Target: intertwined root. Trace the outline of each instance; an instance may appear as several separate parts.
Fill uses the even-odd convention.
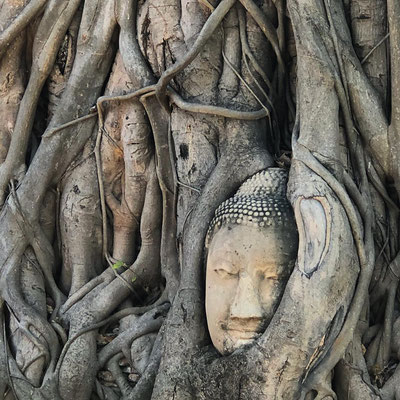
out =
[[[137,398],[189,398],[196,391],[206,398],[232,397],[261,398],[309,396],[314,392],[317,399],[393,397],[398,391],[398,368],[381,391],[377,390],[393,371],[399,356],[390,351],[397,346],[396,292],[400,271],[398,259],[398,202],[393,190],[387,190],[385,179],[398,180],[400,168],[397,161],[400,52],[398,46],[400,13],[395,2],[387,0],[391,58],[391,124],[370,81],[385,81],[389,68],[380,75],[373,53],[388,39],[388,34],[359,61],[352,45],[366,51],[358,0],[349,2],[353,38],[349,34],[345,12],[340,1],[288,0],[298,55],[286,42],[291,36],[284,1],[222,0],[217,4],[209,1],[131,0],[5,0],[0,8],[0,205],[0,280],[1,310],[0,395],[11,390],[16,398],[51,399],[90,398],[94,391],[100,399]],[[290,192],[301,235],[300,258],[272,324],[253,348],[221,360],[211,352],[198,356],[207,338],[204,321],[202,271],[204,237],[215,209],[249,176],[273,164],[273,158],[267,150],[279,157],[282,150],[293,150]],[[289,87],[288,58],[297,59],[297,82]],[[314,237],[304,228],[314,226],[313,216],[323,221]],[[296,124],[292,94],[296,93]],[[378,26],[387,26],[385,16]],[[162,339],[164,358],[160,365]],[[361,318],[368,326],[359,328]],[[217,386],[215,376],[225,383]]]

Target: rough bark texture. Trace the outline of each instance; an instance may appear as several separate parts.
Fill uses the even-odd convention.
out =
[[[395,0],[39,0],[1,0],[0,5],[0,345],[0,397],[7,399],[102,399],[178,400],[203,399],[340,399],[400,399],[400,314],[398,288],[400,273],[399,240],[400,4]],[[299,236],[298,258],[272,322],[256,342],[222,358],[210,344],[204,306],[204,239],[216,208],[253,174],[275,165],[291,170],[287,195],[294,210]]]

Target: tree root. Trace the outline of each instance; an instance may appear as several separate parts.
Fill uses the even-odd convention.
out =
[[[87,283],[70,296],[63,305],[60,310],[60,315],[63,315],[67,313],[69,309],[79,302],[83,298],[93,290],[97,287],[102,284],[106,285],[111,282],[114,278],[114,273],[110,270],[106,270],[100,275],[94,278]]]
[[[382,400],[390,400],[397,399],[400,393],[399,387],[400,377],[400,365],[398,365],[394,373],[385,384],[381,390],[380,395]]]
[[[273,87],[267,75],[254,56],[249,46],[246,30],[246,18],[244,9],[240,7],[238,9],[239,31],[244,63],[249,74],[258,88],[265,98],[271,111],[271,115],[268,121],[271,134],[274,134],[274,128],[272,122],[273,117],[276,121],[275,127],[277,131],[275,138],[276,139],[275,147],[278,147],[280,134],[279,133],[279,122],[276,110],[273,101],[277,96]],[[270,95],[267,94],[263,87],[253,73],[247,59],[248,58],[253,67],[267,85]]]
[[[47,0],[31,0],[12,22],[9,26],[2,31],[0,35],[0,60],[4,54],[7,50],[9,46],[16,38],[20,32],[24,30],[35,17],[43,9],[47,2]]]
[[[268,117],[269,116],[270,118],[270,111],[259,98],[253,90],[242,76],[238,71],[235,66],[231,63],[225,54],[224,50],[222,50],[222,54],[224,61],[239,80],[243,85],[250,93],[253,97],[260,105],[265,111]],[[225,42],[225,37],[223,29],[222,32],[223,42]],[[220,114],[215,114],[218,115]]]
[[[114,340],[103,348],[98,354],[99,368],[102,368],[111,357],[119,353],[124,348],[130,348],[131,343],[138,338],[149,333],[159,330],[165,318],[165,316],[169,309],[169,305],[163,305],[153,309],[142,316],[135,322],[135,325],[119,334]]]
[[[273,87],[271,82],[264,70],[260,65],[254,55],[250,48],[246,35],[246,28],[245,13],[243,9],[239,7],[238,11],[238,15],[240,30],[240,37],[241,41],[242,51],[245,57],[248,57],[251,63],[255,70],[260,76],[264,81],[268,88],[271,93],[273,93]],[[273,98],[277,97],[275,95]]]
[[[96,324],[94,329],[98,329],[105,326],[115,323],[121,319],[131,315],[140,315],[148,312],[168,301],[167,291],[165,289],[161,296],[154,303],[147,306],[132,307],[128,307],[116,312],[112,315]]]
[[[283,74],[285,70],[285,65],[281,53],[275,28],[274,27],[265,15],[253,1],[254,0],[240,0],[240,2],[243,6],[249,13],[259,26],[271,44],[277,58],[278,63],[281,67]]]
[[[98,322],[85,327],[81,329],[70,338],[64,346],[58,360],[56,371],[56,376],[59,377],[61,366],[65,356],[73,343],[80,337],[85,334],[99,329],[104,326],[114,322],[129,315],[147,313],[145,320],[151,318],[158,313],[158,309],[162,311],[169,309],[169,305],[161,305],[166,300],[162,295],[159,300],[150,306],[129,308],[124,309],[105,319]],[[155,329],[152,320],[151,319],[149,327],[153,330]],[[143,333],[139,333],[137,337],[150,333],[147,331]],[[138,326],[134,329],[139,329],[140,332],[141,326]],[[102,365],[108,360],[106,358]],[[119,300],[123,302],[123,297]],[[136,330],[133,335],[137,334]],[[158,324],[158,320],[156,324]]]
[[[138,0],[117,0],[116,12],[117,16],[117,21],[121,28],[119,40],[119,46],[125,68],[129,77],[135,84],[135,86],[140,87],[147,86],[155,83],[155,78],[144,59],[138,44],[138,42],[135,34],[136,30],[137,6]]]
[[[51,295],[56,304],[52,318],[56,316],[62,304],[65,300],[65,297],[59,289],[54,279],[52,271],[54,263],[54,253],[53,248],[40,226],[37,222],[28,221],[23,212],[14,188],[13,187],[9,204],[12,211],[22,232],[24,232],[29,243],[33,248],[42,270],[47,285]]]
[[[181,109],[185,111],[219,116],[227,118],[242,120],[255,120],[267,117],[269,115],[269,111],[263,104],[263,108],[259,110],[246,112],[247,111],[240,111],[217,106],[198,104],[200,103],[191,103],[184,100],[171,88],[167,88],[167,92],[172,103],[179,107]]]
[[[61,125],[55,128],[49,129],[51,130],[46,131],[46,133],[42,135],[42,139],[45,139],[50,137],[59,132],[60,132],[65,129],[80,123],[92,118],[97,117],[97,112],[94,108],[94,110],[91,110],[90,114],[84,116],[71,121]]]
[[[7,283],[6,290],[1,294],[7,303],[9,308],[12,312],[26,336],[39,348],[46,357],[46,363],[48,367],[45,377],[49,378],[49,374],[52,374],[59,351],[59,344],[58,339],[51,325],[40,315],[33,309],[27,305],[18,289],[18,269],[15,265],[4,277]],[[30,330],[31,325],[44,339],[44,340],[33,334]]]
[[[200,52],[205,44],[210,38],[225,16],[233,6],[237,0],[222,0],[214,11],[207,20],[193,45],[182,60],[179,60],[164,71],[156,85],[156,95],[161,105],[168,111],[169,111],[168,103],[166,99],[166,91],[168,83],[180,72],[195,59],[195,58]]]
[[[142,375],[139,381],[133,389],[130,395],[129,400],[150,400],[152,393],[156,377],[159,367],[161,358],[162,350],[162,341],[164,333],[164,324],[160,329],[152,350],[149,363],[146,369]]]
[[[118,361],[122,354],[120,353],[114,356],[107,362],[107,368],[113,375],[117,384],[123,395],[123,400],[150,400],[155,379],[158,369],[161,357],[162,338],[163,332],[163,327],[161,327],[153,347],[150,357],[150,361],[135,387],[133,388],[129,385],[126,379],[121,372]]]
[[[0,168],[0,203],[3,204],[7,186],[11,178],[15,178],[20,181],[25,172],[25,156],[32,127],[35,113],[40,94],[44,84],[52,69],[58,50],[73,17],[80,3],[80,0],[73,0],[66,2],[64,1],[51,3],[54,7],[47,9],[38,29],[37,37],[48,35],[49,25],[51,26],[51,34],[48,40],[44,42],[43,47],[36,49],[34,56],[35,61],[33,67],[30,78],[19,108],[18,114],[6,159]],[[54,24],[54,15],[59,16]],[[42,43],[36,43],[39,47]]]
[[[374,265],[374,248],[372,240],[371,221],[365,221],[365,244],[362,234],[358,219],[353,206],[347,194],[343,188],[330,173],[330,172],[317,161],[308,150],[297,142],[294,146],[296,157],[304,163],[309,168],[324,179],[338,197],[341,202],[348,217],[352,231],[360,263],[360,276],[353,299],[342,329],[332,346],[327,356],[320,363],[309,375],[304,386],[303,393],[306,393],[312,389],[318,390],[317,386],[322,382],[337,363],[344,353],[353,336],[354,331],[366,296],[368,292],[368,288]],[[370,212],[366,217],[371,218]]]
[[[374,52],[377,48],[389,38],[390,34],[391,33],[387,33],[382,39],[378,41],[378,42],[364,57],[360,62],[362,66]]]
[[[108,242],[107,226],[106,203],[106,195],[104,186],[103,169],[102,170],[101,147],[102,135],[105,131],[104,124],[104,110],[103,103],[107,101],[113,101],[122,100],[126,101],[137,97],[145,93],[149,90],[151,90],[151,86],[146,88],[137,90],[127,95],[118,96],[103,96],[97,100],[97,105],[99,120],[99,127],[94,151],[96,159],[96,164],[99,187],[102,214],[103,226],[103,255],[107,260],[108,254]]]
[[[162,194],[162,223],[161,230],[160,259],[162,268],[161,273],[166,279],[168,287],[169,299],[172,301],[175,295],[179,282],[179,267],[176,238],[176,186],[174,180],[173,165],[171,165],[168,129],[169,131],[168,119],[164,112],[159,110],[158,103],[154,97],[141,99],[151,124],[155,144],[156,162],[156,171]]]
[[[107,364],[107,368],[112,374],[122,394],[122,399],[127,399],[132,389],[123,373],[122,372],[119,366],[119,360],[123,357],[123,353],[118,353],[111,357]]]

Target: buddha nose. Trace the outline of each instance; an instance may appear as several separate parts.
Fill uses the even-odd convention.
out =
[[[262,310],[259,299],[257,287],[255,286],[253,281],[249,275],[245,274],[245,275],[240,276],[233,303],[230,310],[230,318],[247,319],[257,319],[257,320],[262,318]]]

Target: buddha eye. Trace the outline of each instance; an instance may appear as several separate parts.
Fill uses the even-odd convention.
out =
[[[265,272],[258,272],[258,278],[263,281],[276,281],[278,280],[278,276],[276,275],[269,274]]]
[[[219,268],[214,270],[221,278],[234,278],[238,277],[238,273],[233,271],[222,268]]]

